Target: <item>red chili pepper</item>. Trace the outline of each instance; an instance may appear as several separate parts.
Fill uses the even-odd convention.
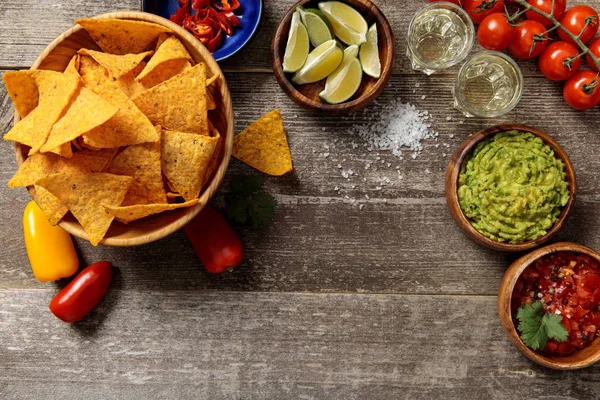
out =
[[[238,0],[212,0],[212,5],[213,7],[222,11],[232,11],[237,9],[241,6]]]
[[[65,322],[77,322],[87,315],[99,302],[104,297],[112,278],[112,264],[107,261],[101,261],[85,268],[66,286],[54,297],[49,306],[52,313],[58,318]]]
[[[221,43],[221,30],[218,30],[217,35],[208,42],[207,47],[207,48],[211,53],[215,51],[220,47]]]
[[[192,0],[192,9],[196,11],[198,11],[208,7],[210,7],[210,0]]]
[[[230,12],[225,12],[224,15],[232,22],[233,26],[237,27],[240,26],[240,22],[236,15],[233,12],[229,11]]]
[[[184,230],[193,247],[204,267],[209,273],[221,273],[240,264],[243,260],[243,245],[239,237],[224,217],[215,209],[207,205],[193,220],[184,227]]]

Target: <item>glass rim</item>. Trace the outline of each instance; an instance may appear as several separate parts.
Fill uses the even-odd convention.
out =
[[[446,69],[456,65],[464,60],[469,54],[474,46],[475,28],[471,18],[465,10],[455,4],[445,1],[439,1],[441,2],[429,3],[419,8],[411,20],[408,27],[407,44],[412,57],[416,58],[428,69],[438,71]],[[434,9],[436,8],[440,8],[452,10],[454,12],[464,21],[467,26],[468,34],[468,43],[463,52],[463,56],[442,65],[434,67],[425,62],[419,57],[417,55],[416,49],[411,42],[410,38],[414,23],[418,16],[428,9]]]
[[[479,59],[483,56],[491,56],[499,58],[505,61],[516,71],[518,83],[520,83],[511,100],[508,107],[501,112],[489,113],[485,114],[473,109],[467,101],[461,101],[461,106],[467,109],[468,112],[477,117],[488,118],[498,117],[512,111],[520,101],[523,93],[524,79],[521,69],[513,59],[507,55],[499,51],[483,50],[470,57],[461,67],[457,75],[455,86],[455,96],[461,100],[465,100],[459,87],[461,79],[466,70],[467,66],[471,64],[475,60]]]

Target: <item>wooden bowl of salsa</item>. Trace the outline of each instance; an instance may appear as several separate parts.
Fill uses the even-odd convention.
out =
[[[580,369],[591,365],[600,360],[600,254],[585,246],[574,243],[562,242],[542,247],[516,260],[505,273],[498,292],[498,313],[503,326],[513,344],[529,359],[545,367],[562,370]],[[543,330],[543,333],[535,331],[536,327]]]
[[[508,252],[520,252],[535,248],[546,242],[556,234],[563,226],[571,210],[576,195],[576,182],[574,169],[564,149],[548,134],[530,126],[518,124],[500,124],[480,131],[468,138],[456,151],[452,157],[446,172],[445,181],[445,193],[448,207],[456,223],[475,241],[485,246],[496,250]],[[530,134],[540,139],[553,153],[553,158],[561,161],[563,165],[564,177],[568,190],[568,199],[560,209],[555,221],[548,227],[543,235],[534,238],[516,242],[494,240],[477,229],[474,223],[466,214],[461,205],[459,197],[459,181],[463,164],[467,163],[479,144],[494,137],[499,134],[503,134],[512,131],[517,131],[521,133]],[[513,201],[521,201],[527,197],[517,193],[508,205],[509,207]],[[500,174],[498,179],[508,176],[512,176],[513,171],[505,171]],[[483,179],[488,179],[490,171],[483,171]],[[525,202],[524,208],[530,207],[531,202]],[[500,202],[508,199],[501,198]],[[519,175],[519,170],[514,174]],[[540,172],[545,171],[542,167]],[[541,176],[541,172],[537,177]]]

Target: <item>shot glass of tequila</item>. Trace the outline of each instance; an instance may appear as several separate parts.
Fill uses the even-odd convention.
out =
[[[483,51],[470,58],[460,69],[453,92],[455,107],[468,117],[496,117],[508,113],[517,105],[521,98],[523,87],[523,77],[519,67],[511,58],[500,52],[488,51]]]
[[[407,55],[411,61],[412,68],[423,72],[429,75],[435,72],[454,66],[466,58],[473,45],[475,29],[470,17],[463,9],[451,3],[445,2],[429,3],[417,11],[409,26],[408,37]]]

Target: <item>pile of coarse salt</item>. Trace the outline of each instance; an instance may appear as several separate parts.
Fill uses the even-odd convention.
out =
[[[364,111],[365,115],[370,112],[366,123],[353,126],[350,131],[356,134],[366,141],[366,146],[369,151],[376,150],[389,150],[396,156],[402,159],[402,147],[411,150],[413,160],[422,151],[421,140],[435,138],[439,135],[431,129],[430,116],[428,111],[420,111],[413,105],[409,103],[403,103],[397,99],[383,104],[375,102],[381,112],[374,113],[372,108]]]

